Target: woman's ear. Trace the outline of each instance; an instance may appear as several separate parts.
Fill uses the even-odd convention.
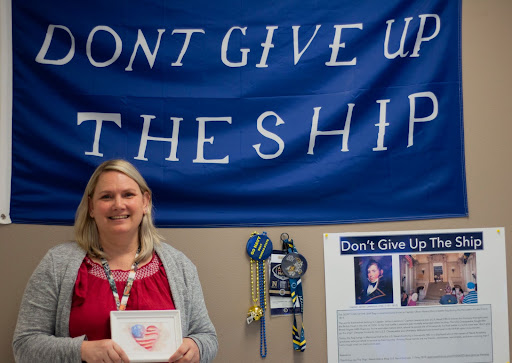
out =
[[[148,213],[148,210],[150,202],[151,197],[149,193],[150,192],[144,192],[143,197],[143,213],[144,215]]]
[[[91,199],[91,197],[88,197],[88,210],[90,217],[94,219],[94,212],[93,205]]]

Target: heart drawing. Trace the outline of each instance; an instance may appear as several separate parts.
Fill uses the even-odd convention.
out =
[[[152,325],[145,327],[141,324],[137,324],[131,327],[131,332],[133,337],[138,344],[147,350],[151,350],[154,344],[157,340],[159,336],[159,330],[156,326]]]

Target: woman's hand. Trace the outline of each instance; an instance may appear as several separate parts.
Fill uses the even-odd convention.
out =
[[[129,362],[129,358],[120,346],[111,339],[104,339],[106,340],[90,341],[83,341],[81,348],[81,356],[82,360],[91,363],[102,362],[127,363]]]
[[[178,363],[200,363],[200,356],[199,349],[197,345],[193,339],[189,338],[184,338],[182,344],[177,350],[170,358],[168,362],[171,363],[175,362]]]

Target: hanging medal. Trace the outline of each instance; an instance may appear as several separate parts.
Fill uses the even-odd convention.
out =
[[[283,259],[281,264],[282,272],[289,278],[292,301],[292,310],[294,316],[292,330],[292,339],[294,350],[304,352],[306,348],[306,343],[303,320],[303,308],[304,302],[302,284],[301,278],[305,273],[307,269],[307,262],[303,255],[298,253],[293,241],[286,232],[280,236],[283,243],[283,249],[287,251],[287,255]],[[298,304],[300,309],[300,313],[302,317],[301,331],[298,330],[295,308],[296,304]]]
[[[247,316],[247,323],[249,324],[255,320],[260,320],[260,354],[263,359],[267,354],[267,350],[265,324],[265,312],[267,304],[266,295],[266,274],[264,266],[264,262],[271,254],[273,246],[265,231],[261,235],[253,231],[247,243],[246,250],[250,258],[250,272],[252,305],[249,310]]]

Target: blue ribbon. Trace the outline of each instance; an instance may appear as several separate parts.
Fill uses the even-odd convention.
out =
[[[306,343],[303,320],[302,320],[300,334],[298,329],[296,315],[295,310],[295,306],[298,298],[300,309],[301,314],[303,317],[303,303],[304,305],[303,292],[301,278],[295,279],[289,278],[292,301],[292,309],[294,317],[293,321],[292,332],[292,339],[294,350],[304,352],[306,348]],[[287,249],[288,253],[297,253],[297,249],[294,245],[293,240],[285,239],[283,242]]]

